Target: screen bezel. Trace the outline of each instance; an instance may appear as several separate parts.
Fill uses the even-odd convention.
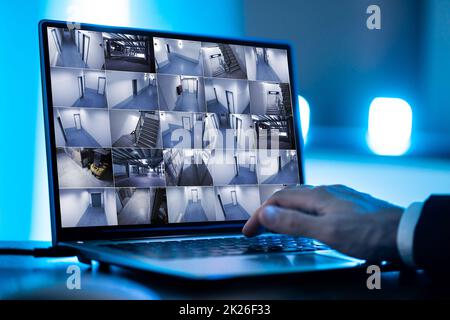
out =
[[[241,231],[245,221],[180,223],[163,226],[114,226],[62,228],[59,197],[58,178],[56,160],[56,146],[53,116],[53,106],[51,86],[48,41],[48,27],[67,28],[68,26],[91,31],[117,33],[137,34],[153,37],[172,38],[205,42],[223,42],[238,45],[262,47],[287,50],[290,85],[293,114],[295,139],[298,163],[300,184],[304,183],[302,152],[303,141],[301,131],[296,85],[294,74],[294,64],[292,48],[289,44],[269,41],[237,39],[157,31],[146,29],[108,26],[49,20],[41,20],[39,24],[39,32],[42,88],[43,96],[46,150],[52,235],[52,240],[54,244],[61,241],[102,240],[182,235],[236,233]]]

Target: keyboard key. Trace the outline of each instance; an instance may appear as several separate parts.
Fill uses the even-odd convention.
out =
[[[273,252],[312,252],[322,250],[329,250],[329,247],[317,241],[305,238],[282,235],[273,235],[269,236],[261,236],[253,238],[238,237],[232,238],[222,238],[187,240],[173,240],[157,242],[149,242],[123,243],[104,245],[103,246],[153,258],[165,259],[186,258],[193,257],[224,256],[246,254],[275,253]]]

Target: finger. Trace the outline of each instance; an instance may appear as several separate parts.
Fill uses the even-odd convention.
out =
[[[300,186],[300,187],[284,189],[277,192],[263,204],[266,205],[273,205],[286,208],[298,210],[309,213],[316,214],[321,212],[325,204],[332,196],[327,187],[323,186],[316,187],[304,186]]]
[[[296,210],[282,208],[274,206],[266,206],[261,211],[258,217],[261,225],[274,232],[315,238],[320,230],[320,218],[306,214]]]
[[[295,186],[290,186],[277,192],[264,202],[249,219],[242,229],[243,234],[248,237],[250,237],[260,234],[264,229],[259,220],[259,216],[261,212],[266,206],[271,205],[302,210],[303,211],[310,211],[304,209],[308,208],[312,208],[312,204],[310,205],[306,199],[308,197],[312,197],[311,201],[315,201],[317,191],[313,193],[307,193],[316,188],[309,185],[297,185]]]
[[[259,215],[263,207],[259,207],[256,211],[249,219],[244,226],[242,230],[242,231],[244,235],[249,237],[254,236],[262,232],[262,227],[259,221]]]
[[[281,206],[290,207],[290,200],[295,199],[296,195],[303,191],[308,189],[310,190],[315,187],[308,185],[299,185],[295,186],[291,186],[277,192],[270,198],[263,203],[249,219],[244,226],[242,230],[243,234],[248,237],[255,236],[261,233],[264,229],[261,224],[259,220],[259,216],[261,211],[265,206],[270,205],[274,205]],[[296,207],[294,204],[292,207]]]

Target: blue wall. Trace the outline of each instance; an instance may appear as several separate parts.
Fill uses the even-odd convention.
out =
[[[427,48],[424,52],[423,69],[424,73],[423,82],[423,87],[427,97],[425,102],[428,107],[423,113],[424,119],[429,119],[423,124],[426,131],[437,131],[450,137],[450,60],[450,0],[427,0],[427,7],[424,13],[424,48]]]
[[[0,13],[0,36],[2,40],[2,48],[0,52],[0,58],[2,69],[2,75],[0,79],[0,95],[1,99],[0,114],[0,131],[1,135],[0,144],[1,155],[0,166],[0,239],[24,239],[30,235],[31,227],[32,203],[35,167],[34,163],[37,147],[42,149],[43,145],[37,146],[36,128],[38,115],[41,111],[39,101],[39,58],[37,28],[37,24],[44,11],[42,5],[39,1],[32,1],[26,4],[15,1],[2,2],[2,9]],[[41,181],[41,187],[46,188],[45,181]]]
[[[392,96],[402,98],[409,102],[413,108],[418,108],[418,78],[421,41],[421,15],[422,1],[400,0],[341,0],[337,1],[321,0],[310,1],[304,0],[274,2],[270,0],[247,0],[246,5],[246,32],[250,35],[290,39],[296,47],[298,61],[299,93],[308,100],[312,110],[310,136],[307,143],[311,147],[320,146],[326,148],[334,147],[340,149],[346,146],[363,149],[365,145],[365,133],[368,115],[368,108],[372,99],[378,96]],[[382,29],[373,31],[366,29],[366,8],[372,4],[378,4],[381,9]],[[330,130],[340,131],[330,135]],[[362,128],[362,132],[354,133]]]

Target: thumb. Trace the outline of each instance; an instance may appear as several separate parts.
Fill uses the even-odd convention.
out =
[[[261,209],[259,216],[260,224],[271,231],[279,233],[309,237],[314,238],[319,232],[319,217],[314,216],[295,210],[282,208],[280,207],[270,205]]]

